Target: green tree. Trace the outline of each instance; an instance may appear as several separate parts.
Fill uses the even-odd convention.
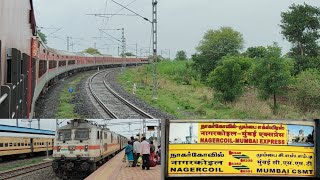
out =
[[[294,99],[299,108],[305,112],[309,110],[315,110],[320,109],[320,74],[319,70],[313,69],[310,69],[303,71],[299,74],[298,74],[292,87],[294,89],[293,93],[291,97],[294,97]]]
[[[320,71],[320,56],[315,57],[303,56],[296,56],[293,58],[295,61],[294,70],[294,74],[298,74],[302,71],[309,69],[319,69]]]
[[[44,44],[47,44],[47,37],[43,32],[42,34],[41,30],[38,30],[38,35]]]
[[[93,55],[97,55],[95,54],[101,55],[101,53],[97,50],[99,49],[92,48],[88,48],[86,49],[82,52],[87,53]]]
[[[181,50],[179,51],[178,51],[176,55],[175,60],[187,60],[187,56],[185,51]]]
[[[235,100],[235,99],[243,93],[243,88],[245,85],[247,81],[248,70],[250,69],[252,63],[252,59],[250,58],[238,56],[225,56],[222,60],[220,64],[215,70],[211,72],[208,78],[208,81],[211,87],[213,87],[217,92],[218,90],[218,94],[224,101],[231,102]]]
[[[244,54],[248,57],[251,58],[262,58],[266,56],[267,50],[266,48],[262,46],[257,46],[259,47],[249,47]]]
[[[210,30],[206,32],[198,47],[195,49],[198,51],[197,54],[193,55],[192,58],[194,62],[194,67],[201,75],[201,80],[205,81],[209,73],[214,70],[218,63],[221,58],[229,54],[231,55],[238,54],[243,47],[244,40],[241,33],[232,29],[231,27],[222,27],[218,30]]]
[[[293,69],[293,64],[291,59],[287,59],[281,56],[281,49],[276,45],[267,47],[267,55],[263,58],[255,62],[252,67],[251,78],[253,85],[255,85],[259,91],[261,98],[267,99],[273,96],[273,111],[275,115],[278,107],[277,102],[277,95],[281,94],[285,92],[284,88],[288,86],[291,80],[291,73]]]
[[[289,8],[290,10],[286,12],[282,12],[281,15],[282,18],[280,27],[282,28],[282,34],[288,41],[292,43],[292,51],[294,55],[298,55],[305,56],[303,55],[313,56],[317,56],[319,48],[317,41],[320,37],[320,8],[311,6],[307,4],[299,5],[292,4]]]
[[[137,56],[131,52],[127,52],[126,51],[125,56]],[[122,52],[121,55],[119,56],[122,56]]]

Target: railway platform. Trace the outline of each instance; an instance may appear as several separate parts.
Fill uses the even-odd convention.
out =
[[[162,166],[158,165],[155,167],[150,168],[150,170],[142,170],[141,167],[126,167],[126,163],[122,162],[123,157],[124,155],[124,151],[123,151],[117,155],[85,179],[86,180],[151,180],[149,179],[156,180],[160,180],[161,176],[160,171],[161,167]]]

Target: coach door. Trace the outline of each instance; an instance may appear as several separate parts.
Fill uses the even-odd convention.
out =
[[[99,136],[98,140],[99,138],[99,143],[100,155],[102,155],[103,154],[102,149],[103,149],[102,144],[103,146],[103,140],[102,131],[98,131],[98,138]]]
[[[33,152],[34,151],[33,138],[31,138],[30,144],[31,152]]]
[[[104,131],[104,142],[103,140],[104,144],[103,143],[104,146],[104,151],[106,152],[108,148],[108,135],[107,131]]]

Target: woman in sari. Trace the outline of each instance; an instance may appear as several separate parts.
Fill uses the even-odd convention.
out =
[[[134,159],[133,154],[133,149],[132,142],[130,141],[128,141],[128,144],[125,149],[125,153],[127,157],[127,161],[128,161],[127,167],[131,167],[133,163]]]

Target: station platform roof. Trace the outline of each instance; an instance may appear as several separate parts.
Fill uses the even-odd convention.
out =
[[[37,129],[31,128],[19,127],[15,126],[3,125],[0,124],[0,132],[4,132],[19,133],[37,134],[46,135],[55,135],[55,131],[49,130]]]

